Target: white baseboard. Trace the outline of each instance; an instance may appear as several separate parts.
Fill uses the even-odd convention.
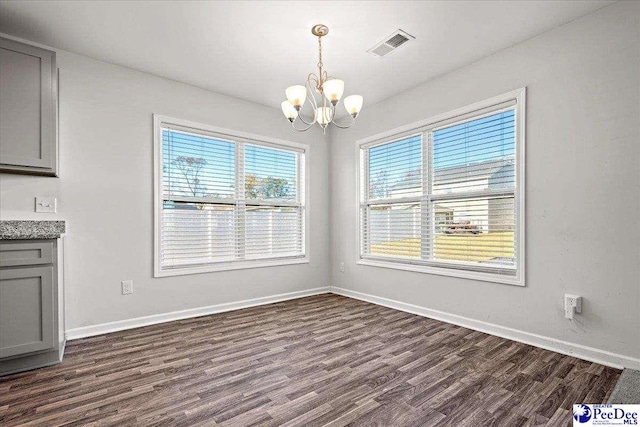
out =
[[[65,335],[67,340],[72,340],[114,332],[183,319],[196,317],[235,310],[305,297],[330,292],[330,287],[322,287],[306,290],[274,295],[246,300],[177,311],[161,314],[141,317],[89,326],[70,329],[66,331]]]
[[[357,299],[379,305],[453,324],[515,341],[520,342],[589,361],[620,369],[625,368],[640,369],[640,359],[582,345],[506,327],[419,306],[355,291],[332,286],[331,292],[340,295]]]
[[[230,311],[315,295],[329,292],[414,314],[442,321],[497,336],[516,341],[612,367],[620,368],[640,369],[640,359],[614,353],[607,351],[498,325],[419,306],[338,287],[323,287],[246,300],[172,312],[70,329],[65,334],[67,341],[129,329],[189,318]]]

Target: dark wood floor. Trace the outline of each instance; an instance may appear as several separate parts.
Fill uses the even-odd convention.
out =
[[[141,328],[70,342],[63,364],[0,379],[0,425],[162,425],[179,426],[216,425],[341,426],[346,425],[417,426],[445,425],[470,426],[570,425],[573,402],[604,403],[621,372],[614,369],[449,324],[339,296],[327,294],[259,307]]]

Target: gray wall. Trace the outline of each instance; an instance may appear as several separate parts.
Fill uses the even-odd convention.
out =
[[[114,321],[328,286],[328,149],[320,131],[301,134],[292,131],[280,111],[58,50],[60,74],[60,179],[0,174],[0,219],[65,219],[68,227],[66,246],[66,325],[68,329]],[[246,132],[310,144],[311,150],[307,165],[310,169],[310,264],[153,279],[153,167],[152,112]],[[37,214],[33,213],[35,196],[58,197],[58,214]],[[120,280],[134,279],[135,294],[121,296]]]
[[[330,155],[331,197],[331,285],[544,336],[637,358],[640,354],[640,171],[640,3],[620,2],[503,51],[373,106],[365,106],[358,123],[350,131],[332,131]],[[527,87],[526,165],[527,169],[526,214],[527,286],[523,288],[491,283],[357,265],[356,214],[356,140],[458,108],[523,86]],[[566,291],[584,296],[583,313],[572,322],[563,318],[562,298]],[[339,273],[339,261],[346,262],[346,272]]]

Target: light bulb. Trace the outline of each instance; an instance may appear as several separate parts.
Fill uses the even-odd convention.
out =
[[[292,122],[297,118],[298,114],[298,112],[292,104],[288,100],[284,100],[281,104],[282,111],[286,118],[291,122]]]
[[[322,87],[324,94],[329,101],[334,105],[339,101],[342,96],[344,92],[344,81],[337,79],[332,79],[324,82]]]
[[[345,108],[350,115],[355,118],[361,110],[363,103],[363,97],[359,95],[351,95],[344,98],[344,104]]]
[[[306,87],[301,85],[295,85],[287,88],[285,92],[288,100],[296,110],[299,110],[303,105],[306,99],[307,91]]]
[[[322,126],[326,126],[332,119],[332,113],[331,108],[327,107],[318,107],[316,110],[316,121]]]

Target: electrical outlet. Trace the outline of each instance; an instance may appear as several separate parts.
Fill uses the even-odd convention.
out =
[[[57,202],[56,198],[42,197],[35,197],[35,212],[40,213],[56,213],[57,209]]]
[[[133,294],[134,290],[133,285],[133,281],[131,280],[126,280],[121,282],[122,288],[122,295],[126,295]]]
[[[344,273],[345,271],[345,264],[344,262],[340,262],[339,265],[339,269],[341,273]]]
[[[573,319],[574,313],[582,313],[582,297],[577,295],[569,294],[565,294],[564,299],[565,318],[569,319]]]

